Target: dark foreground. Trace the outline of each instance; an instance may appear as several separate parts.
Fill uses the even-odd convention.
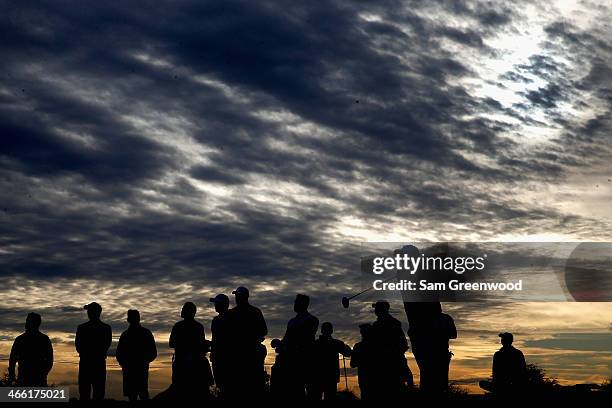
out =
[[[540,406],[544,408],[552,408],[556,406],[569,406],[577,408],[604,407],[610,407],[612,402],[612,394],[608,392],[582,392],[569,390],[565,392],[557,392],[548,394],[534,395],[507,396],[502,398],[491,395],[457,394],[436,398],[423,396],[416,394],[402,401],[378,401],[370,403],[362,401],[350,393],[344,392],[339,393],[338,398],[333,404],[338,405],[349,405],[366,406],[384,403],[395,405],[418,407],[425,406],[438,406],[451,408],[464,407],[485,407],[514,406],[518,408],[526,408],[526,406]],[[213,399],[206,401],[171,401],[164,399],[156,399],[146,402],[130,403],[126,401],[108,400],[97,402],[81,402],[72,398],[69,403],[24,403],[2,404],[2,406],[12,405],[21,407],[28,406],[53,405],[60,406],[104,406],[109,407],[138,405],[167,406],[171,403],[178,402],[177,406],[197,406],[201,407],[212,406],[231,406],[236,405]],[[332,405],[324,402],[295,404],[290,402],[270,400],[259,404],[248,403],[244,405],[259,405],[286,406],[290,404],[302,406]]]

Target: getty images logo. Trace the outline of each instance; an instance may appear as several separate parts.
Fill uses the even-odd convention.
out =
[[[486,254],[479,256],[463,256],[455,257],[435,255],[431,256],[419,253],[418,249],[413,246],[407,246],[395,252],[394,256],[383,257],[385,256],[375,257],[372,260],[372,271],[376,276],[388,271],[406,272],[413,276],[417,271],[451,271],[460,275],[466,272],[475,271],[482,271],[485,267]]]

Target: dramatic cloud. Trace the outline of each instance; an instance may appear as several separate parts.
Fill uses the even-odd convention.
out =
[[[287,316],[293,294],[305,289],[318,300],[319,314],[338,321],[337,298],[355,289],[360,241],[476,240],[524,238],[610,240],[611,91],[610,7],[606,4],[537,2],[439,1],[376,2],[216,2],[198,1],[92,4],[68,2],[2,2],[0,97],[0,264],[2,330],[18,330],[23,314],[40,300],[53,303],[36,307],[52,316],[54,330],[68,333],[82,316],[75,309],[91,298],[105,299],[111,320],[120,322],[131,297],[155,314],[149,322],[166,331],[172,319],[167,315],[188,297],[205,304],[208,296],[243,283],[258,289],[258,303],[266,308],[277,333]],[[25,303],[23,293],[33,292]]]

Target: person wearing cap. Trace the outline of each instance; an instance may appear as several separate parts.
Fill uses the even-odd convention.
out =
[[[492,380],[480,381],[479,383],[480,387],[487,391],[503,394],[509,394],[514,391],[521,388],[526,384],[527,374],[527,367],[523,353],[512,345],[513,341],[513,335],[508,332],[503,332],[498,335],[500,337],[502,346],[498,351],[494,353],[492,371]]]
[[[148,383],[149,364],[157,357],[157,351],[155,341],[152,332],[140,324],[140,314],[138,310],[128,310],[127,315],[128,329],[121,334],[117,347],[116,354],[116,358],[119,364],[122,368],[123,378],[123,394],[127,397],[129,401],[135,401],[139,398],[142,400],[149,400]]]
[[[494,354],[492,370],[492,382],[486,381],[481,381],[480,386],[486,390],[498,393],[509,393],[524,386],[526,381],[527,373],[526,362],[523,353],[512,345],[513,341],[513,335],[508,332],[503,332],[498,335],[501,340],[502,347]]]
[[[375,398],[390,399],[397,397],[401,391],[404,382],[405,358],[404,354],[408,349],[408,345],[406,337],[402,328],[401,322],[390,314],[390,306],[387,301],[381,300],[373,304],[374,312],[377,318],[372,325],[372,331],[373,347],[376,358],[377,372],[376,381],[371,392]]]
[[[229,309],[229,298],[224,294],[219,294],[211,299],[210,297],[210,302],[214,303],[215,311],[219,314],[213,318],[211,325],[212,339],[211,359],[214,377],[216,385],[220,392],[220,396],[224,397],[227,392],[228,383],[231,377],[231,371],[234,365],[232,358],[232,348],[231,343],[233,339],[231,329],[228,313]]]
[[[100,400],[104,399],[105,392],[106,372],[106,361],[107,353],[112,341],[112,333],[111,326],[101,321],[100,317],[103,308],[97,303],[93,302],[84,306],[90,320],[78,326],[75,338],[75,347],[79,355],[79,366],[78,381],[79,395],[81,400],[88,400],[93,397],[94,400]]]
[[[174,349],[172,368],[172,386],[180,399],[197,397],[205,399],[209,397],[209,388],[213,383],[212,374],[206,354],[209,348],[209,343],[206,339],[204,327],[201,323],[195,320],[197,309],[193,302],[186,302],[183,306],[181,312],[182,320],[176,323],[172,328],[169,340],[169,347]]]
[[[296,315],[292,318],[288,322],[285,334],[282,340],[282,348],[284,355],[285,369],[287,385],[286,393],[288,397],[296,399],[303,399],[306,395],[308,386],[310,395],[310,390],[313,380],[313,368],[312,364],[313,360],[313,348],[319,323],[318,319],[307,311],[310,303],[310,299],[307,295],[297,294],[295,298],[293,309]]]
[[[232,379],[230,384],[232,397],[239,399],[252,398],[257,399],[261,398],[264,390],[265,382],[265,373],[261,345],[268,332],[267,326],[261,310],[249,303],[249,289],[241,286],[232,292],[235,296],[235,305],[228,313],[233,339],[231,343],[233,358],[238,362],[231,375]]]
[[[351,355],[351,348],[342,341],[332,337],[333,331],[333,326],[331,322],[324,322],[321,326],[321,334],[317,340],[315,340],[313,358],[316,364],[314,372],[315,386],[313,399],[320,400],[330,401],[335,399],[337,391],[337,385],[340,381],[340,372],[339,355],[342,354],[343,358]]]
[[[20,387],[47,387],[47,377],[53,365],[53,350],[51,342],[48,336],[39,331],[42,320],[40,315],[36,313],[29,313],[26,318],[25,327],[25,332],[17,337],[12,346],[9,359],[8,376],[9,374],[9,384],[16,383]],[[16,365],[18,368],[18,377],[15,376],[15,371]]]

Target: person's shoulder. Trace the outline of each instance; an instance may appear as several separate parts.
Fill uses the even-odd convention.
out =
[[[48,335],[44,333],[39,331],[38,333],[37,331],[37,337],[43,341],[49,341],[50,343],[50,339]]]
[[[333,338],[335,339],[332,339],[332,343],[337,347],[342,347],[346,344],[341,340],[337,339]]]
[[[452,317],[453,316],[449,316],[451,315],[445,313],[441,313],[441,317],[448,322],[452,322],[454,321]]]
[[[153,334],[151,330],[145,327],[140,326],[142,327],[139,328],[139,335],[142,339],[142,337],[147,338],[152,338],[153,336]]]
[[[388,315],[387,321],[393,325],[399,327],[403,326],[402,325],[401,321],[393,316],[392,315]]]
[[[91,327],[91,321],[87,321],[82,323],[77,326],[77,330],[85,330]]]

